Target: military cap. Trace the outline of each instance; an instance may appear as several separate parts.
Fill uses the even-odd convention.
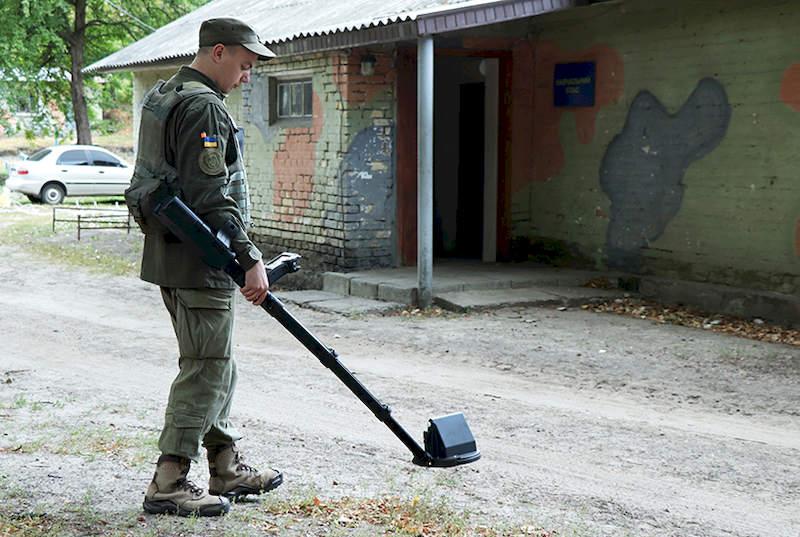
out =
[[[203,21],[199,31],[199,44],[201,48],[218,44],[229,45],[240,45],[258,55],[259,59],[264,60],[274,58],[276,55],[262,43],[256,32],[248,25],[242,21],[234,18],[214,18]]]

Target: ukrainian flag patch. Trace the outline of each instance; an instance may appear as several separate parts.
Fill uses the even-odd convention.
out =
[[[217,148],[218,146],[217,135],[209,135],[202,131],[200,135],[202,140],[204,148]]]

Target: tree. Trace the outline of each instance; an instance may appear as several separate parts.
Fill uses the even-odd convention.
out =
[[[54,103],[63,110],[69,110],[75,125],[78,143],[91,143],[90,114],[87,106],[86,83],[82,71],[83,67],[143,37],[155,29],[204,4],[208,0],[126,0],[124,7],[114,0],[2,0],[0,7],[0,95],[25,95],[44,106]]]

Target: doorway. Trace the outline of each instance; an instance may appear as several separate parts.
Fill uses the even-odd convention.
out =
[[[503,127],[502,108],[508,104],[500,101],[499,59],[493,57],[456,55],[449,51],[435,57],[434,108],[433,252],[435,258],[460,258],[493,262],[497,259],[503,199],[499,194],[504,186],[501,179],[504,166],[498,129]],[[416,215],[417,196],[416,123],[416,59],[411,50],[399,55],[398,71],[397,173],[398,195],[397,217],[398,259],[401,265],[415,265],[417,256]]]
[[[484,163],[484,124],[485,82],[472,82],[460,84],[459,93],[457,195],[455,248],[449,252],[441,252],[442,256],[476,259],[481,258],[483,241]]]
[[[436,58],[434,93],[434,165],[433,235],[434,256],[440,258],[481,259],[483,246],[485,153],[485,102],[486,84],[480,68],[482,58],[441,56]]]

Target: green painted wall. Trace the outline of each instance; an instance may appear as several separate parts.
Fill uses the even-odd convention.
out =
[[[585,61],[589,50],[605,45],[619,60],[624,70],[622,91],[610,103],[595,110],[594,134],[586,144],[579,139],[581,124],[572,110],[561,113],[556,132],[564,155],[562,165],[546,177],[537,177],[533,171],[513,196],[514,233],[563,241],[603,267],[607,261],[607,233],[612,204],[600,184],[601,163],[611,142],[623,129],[631,105],[640,93],[648,90],[674,115],[703,78],[713,78],[725,89],[731,110],[730,123],[722,140],[708,155],[690,163],[683,178],[683,200],[677,213],[641,253],[641,272],[796,293],[800,291],[800,255],[797,232],[800,215],[800,164],[800,114],[780,99],[786,71],[800,59],[800,11],[792,1],[706,0],[702,2],[631,0],[623,2],[603,4],[535,19],[535,38],[531,40],[537,63],[546,62],[547,50],[558,50],[558,61]],[[536,92],[533,122],[553,111],[546,92],[554,81],[534,69]],[[551,146],[545,136],[533,138],[534,161]],[[610,82],[598,73],[598,93]]]

